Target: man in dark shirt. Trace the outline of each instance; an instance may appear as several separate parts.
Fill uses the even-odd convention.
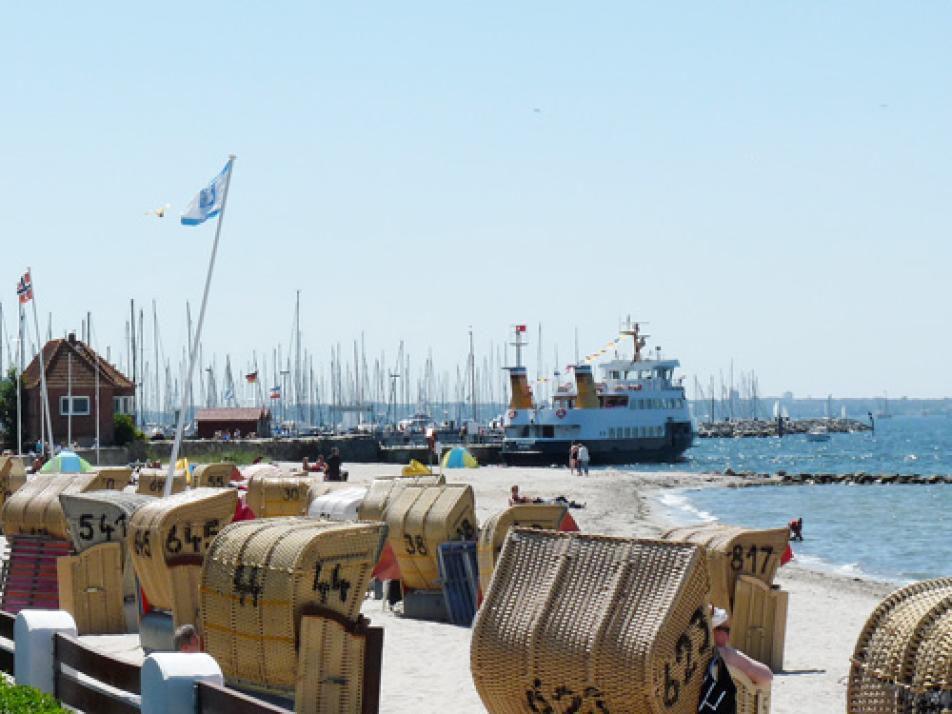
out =
[[[339,454],[339,449],[336,447],[332,448],[330,457],[326,460],[325,480],[330,481],[343,481],[341,471],[342,460]]]

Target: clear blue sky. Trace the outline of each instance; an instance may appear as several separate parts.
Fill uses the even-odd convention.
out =
[[[148,310],[157,299],[165,354],[177,360],[185,340],[185,302],[197,313],[214,227],[185,228],[176,216],[233,152],[238,155],[204,335],[205,350],[241,364],[291,335],[295,289],[302,289],[304,340],[321,360],[338,340],[346,353],[363,330],[369,352],[393,357],[402,337],[419,366],[430,347],[439,368],[453,371],[468,351],[467,326],[473,325],[479,351],[505,339],[511,322],[543,323],[545,362],[569,361],[577,326],[583,353],[606,343],[626,313],[649,321],[652,337],[704,383],[720,369],[757,370],[762,393],[940,396],[951,395],[949,295],[952,128],[952,3],[764,3],[214,3],[8,3],[0,13],[0,54],[5,80],[0,126],[0,232],[5,250],[3,308],[12,312],[16,279],[31,264],[43,323],[52,311],[54,335],[76,328],[92,310],[100,348],[122,349],[129,297]],[[160,220],[143,213],[168,201],[173,215]]]

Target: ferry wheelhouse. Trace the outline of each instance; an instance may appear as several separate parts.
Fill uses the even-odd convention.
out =
[[[631,359],[615,359],[600,364],[601,381],[595,380],[591,364],[573,365],[574,383],[560,384],[550,403],[543,405],[535,404],[528,384],[526,368],[521,365],[522,332],[517,328],[516,343],[517,366],[509,368],[512,395],[504,426],[502,457],[506,463],[516,465],[546,465],[567,463],[571,444],[577,441],[586,444],[593,464],[615,464],[676,461],[693,442],[693,428],[684,388],[674,372],[680,365],[677,359],[646,359],[641,355],[646,341],[637,324],[630,324],[620,333],[633,338],[634,352]]]

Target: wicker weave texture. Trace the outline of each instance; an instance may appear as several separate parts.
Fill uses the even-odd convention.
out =
[[[60,494],[59,500],[68,524],[70,539],[76,552],[80,552],[102,543],[119,542],[125,553],[125,540],[128,534],[128,525],[132,515],[138,508],[155,499],[149,496],[106,490],[104,491],[93,491],[81,494]]]
[[[737,578],[741,575],[747,575],[760,580],[768,586],[772,584],[789,540],[789,530],[785,528],[757,530],[717,523],[671,529],[662,536],[666,540],[694,543],[705,548],[711,581],[711,600],[714,605],[732,611]]]
[[[173,609],[173,587],[170,569],[177,559],[203,558],[216,534],[233,519],[237,501],[236,491],[230,489],[196,489],[149,502],[135,511],[129,522],[127,542],[133,565],[148,599],[156,608]]]
[[[728,667],[736,688],[736,714],[769,714],[770,710],[771,688],[770,684],[755,685],[749,677],[741,671]]]
[[[341,712],[362,712],[362,702],[363,674],[366,638],[349,633],[342,623],[330,619],[312,616],[306,616],[301,619],[300,639],[295,696],[295,714],[337,714]]]
[[[413,589],[440,589],[438,566],[438,545],[451,540],[473,540],[476,534],[476,525],[473,489],[468,485],[446,485],[435,486],[408,486],[387,508],[387,524],[389,528],[389,540],[399,567],[404,586]]]
[[[235,469],[235,464],[226,462],[203,464],[196,466],[192,474],[192,483],[193,487],[199,487],[220,488],[227,487],[230,483],[232,474]]]
[[[224,529],[215,539],[203,566],[201,588],[201,616],[207,651],[216,659],[229,682],[256,689],[285,694],[293,691],[297,682],[299,623],[309,608],[325,608],[356,622],[372,570],[385,539],[386,526],[382,523],[353,524],[322,522],[299,518],[240,521]]]
[[[251,475],[247,480],[247,491],[246,502],[258,518],[293,517],[305,515],[310,501],[310,488],[315,482],[314,478],[309,476],[293,476]]]
[[[82,474],[36,474],[34,478],[19,489],[4,505],[2,513],[4,533],[8,535],[49,535],[55,539],[69,540],[68,525],[59,500],[60,493],[72,494],[103,489],[104,478],[98,473],[93,472]]]
[[[477,555],[480,585],[483,593],[488,591],[493,572],[507,534],[511,527],[518,526],[552,530],[557,530],[567,511],[566,506],[545,504],[521,504],[511,506],[505,510],[491,516],[480,529],[477,548]]]
[[[165,482],[168,476],[167,471],[159,469],[152,469],[144,468],[139,470],[137,477],[138,477],[137,493],[144,495],[158,496],[160,497],[164,495]],[[171,494],[182,493],[186,487],[186,481],[184,471],[180,470],[174,473]]]
[[[944,712],[952,709],[952,605],[952,577],[914,583],[898,590],[885,598],[868,619],[855,647],[847,692],[847,711],[851,714],[876,714],[916,712]]]
[[[2,456],[0,459],[0,507],[15,492],[26,482],[26,472],[21,458],[10,456]]]
[[[704,556],[696,545],[535,530],[515,527],[510,530],[489,589],[474,625],[471,646],[471,667],[477,691],[489,712],[572,711],[695,714],[704,668],[712,653],[713,642],[706,599],[709,586]]]
[[[75,556],[62,556],[56,562],[60,607],[73,615],[79,634],[123,634],[126,628],[123,607],[122,556],[119,543],[103,543]]]
[[[411,477],[377,478],[372,481],[367,494],[358,512],[358,518],[362,521],[386,521],[387,507],[396,500],[405,489],[410,486],[424,486],[441,485],[445,483],[445,478],[440,474]]]

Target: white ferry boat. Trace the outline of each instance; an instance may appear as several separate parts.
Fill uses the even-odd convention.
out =
[[[567,463],[572,442],[581,442],[587,446],[593,465],[675,461],[692,445],[694,433],[684,388],[674,377],[674,370],[680,366],[677,359],[646,359],[641,355],[647,341],[637,325],[629,323],[620,333],[633,339],[634,350],[631,359],[616,359],[598,364],[603,380],[595,382],[591,365],[579,364],[572,367],[576,382],[560,385],[548,405],[535,404],[528,384],[526,368],[521,364],[523,326],[516,326],[516,366],[508,368],[512,393],[508,412],[504,422],[503,460],[510,465],[546,465]]]

